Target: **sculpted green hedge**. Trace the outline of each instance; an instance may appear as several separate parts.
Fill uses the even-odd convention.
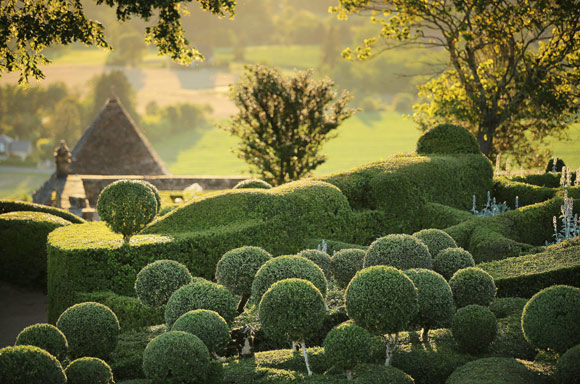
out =
[[[47,213],[64,219],[72,223],[76,224],[80,224],[85,222],[85,220],[75,215],[70,212],[63,209],[53,207],[29,202],[9,200],[0,199],[0,214],[19,211],[27,211]]]

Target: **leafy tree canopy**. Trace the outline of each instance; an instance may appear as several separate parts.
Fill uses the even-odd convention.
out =
[[[380,35],[365,40],[362,46],[342,52],[345,57],[356,57],[363,60],[378,52],[400,45],[419,45],[427,47],[443,48],[448,54],[450,68],[419,88],[420,94],[427,99],[426,103],[416,106],[415,120],[425,129],[439,123],[456,123],[468,128],[476,135],[482,152],[492,158],[501,151],[513,155],[521,162],[532,166],[543,161],[549,150],[539,151],[548,136],[564,137],[568,124],[577,120],[580,103],[580,2],[576,0],[380,0],[339,0],[340,5],[334,9],[342,19],[353,13],[369,14],[373,22],[381,25]]]
[[[50,62],[41,52],[46,48],[56,44],[68,45],[73,42],[79,42],[88,45],[110,48],[105,36],[102,23],[86,18],[81,0],[5,0],[0,3],[0,74],[4,72],[21,72],[19,83],[25,83],[31,78],[43,78],[44,76],[39,66]],[[182,4],[192,0],[144,0],[140,1],[128,0],[97,0],[98,5],[105,4],[116,9],[117,20],[124,21],[136,17],[148,20],[154,15],[158,16],[157,24],[146,28],[146,42],[156,44],[160,53],[168,55],[175,61],[185,64],[204,59],[198,50],[189,46],[189,42],[185,38],[181,24]],[[234,15],[236,0],[196,0],[202,9],[218,16]]]

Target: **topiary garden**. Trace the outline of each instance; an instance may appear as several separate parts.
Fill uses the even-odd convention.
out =
[[[552,184],[558,173],[534,176],[494,178],[491,163],[479,153],[477,142],[468,131],[453,125],[441,125],[425,133],[418,141],[416,153],[397,155],[341,173],[271,187],[257,181],[244,181],[234,189],[197,198],[159,218],[158,191],[142,182],[122,181],[108,185],[98,199],[98,212],[104,223],[63,222],[61,211],[41,211],[44,233],[23,206],[0,203],[10,212],[0,215],[16,240],[20,230],[38,234],[38,244],[46,242],[46,251],[36,259],[46,261],[46,273],[38,261],[27,275],[32,282],[46,277],[49,301],[49,323],[24,328],[12,346],[0,350],[0,383],[213,383],[402,383],[433,384],[476,383],[577,383],[580,336],[580,238],[558,241],[560,218],[554,230],[553,218],[568,204],[573,215],[579,211],[568,199],[580,198],[580,187]],[[470,212],[473,200],[484,201],[488,192],[501,201],[519,197],[520,207],[492,217],[479,217]]]

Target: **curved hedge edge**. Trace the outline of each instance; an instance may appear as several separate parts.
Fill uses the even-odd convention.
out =
[[[319,244],[321,246],[324,240],[327,245],[327,254],[332,257],[333,254],[343,249],[358,249],[367,250],[368,246],[361,245],[357,244],[342,242],[342,241],[319,239],[309,239],[304,242],[304,249],[318,249]]]
[[[573,239],[565,246],[555,245],[549,247],[545,252],[479,264],[478,266],[491,274],[498,289],[498,296],[505,297],[515,296],[529,298],[542,289],[558,284],[562,284],[580,287],[580,259],[578,255],[580,251],[580,239]]]
[[[0,214],[9,212],[18,211],[32,211],[48,213],[62,218],[66,220],[76,224],[85,223],[85,220],[63,209],[48,206],[29,202],[0,199]]]
[[[494,182],[492,190],[492,193],[498,202],[505,202],[511,209],[515,208],[516,195],[518,197],[519,207],[521,207],[538,203],[551,199],[556,195],[557,188],[553,188],[533,185],[517,181],[511,180],[505,177],[494,177]]]
[[[138,298],[120,295],[110,291],[97,291],[88,293],[84,292],[77,295],[79,301],[96,302],[107,306],[116,314],[120,324],[121,332],[126,332],[132,330],[138,330],[147,327],[164,323],[164,308],[150,308],[142,304]]]

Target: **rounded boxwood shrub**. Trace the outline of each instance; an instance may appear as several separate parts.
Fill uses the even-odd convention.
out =
[[[350,372],[355,366],[368,360],[370,354],[371,336],[367,330],[349,321],[338,325],[329,332],[324,340],[324,351],[326,358],[333,367],[347,371],[347,376],[350,377]]]
[[[228,325],[224,318],[214,311],[202,309],[197,309],[186,313],[179,317],[173,325],[171,331],[182,331],[190,333],[200,338],[207,347],[210,352],[216,353],[228,343],[230,339],[230,330]]]
[[[270,184],[262,180],[255,178],[251,178],[242,181],[236,184],[233,188],[234,189],[246,189],[250,188],[267,189],[271,189],[272,187]]]
[[[580,288],[561,285],[556,285],[542,290],[534,295],[527,303],[522,314],[522,330],[527,341],[538,349],[550,349],[558,353],[563,353],[568,349],[580,343]]]
[[[84,357],[72,361],[65,371],[65,375],[67,376],[67,384],[114,384],[113,373],[109,365],[104,361],[100,359],[91,357]]]
[[[297,256],[280,256],[272,259],[265,263],[258,271],[255,276],[252,286],[252,297],[256,302],[260,301],[263,295],[271,285],[280,280],[291,278],[305,279],[311,282],[316,286],[323,296],[326,296],[327,282],[322,269],[313,262],[305,258]]]
[[[223,285],[235,294],[242,297],[238,310],[240,313],[251,294],[252,283],[257,272],[261,266],[272,258],[271,254],[259,247],[251,246],[247,246],[239,248],[233,249],[225,253],[218,262],[216,268],[216,279],[218,283]]]
[[[152,193],[153,193],[156,200],[157,206],[157,210],[156,214],[160,212],[162,203],[161,196],[158,189],[152,184],[150,182],[140,179],[134,179],[134,181],[138,182],[148,187]]]
[[[423,331],[422,337],[423,341],[427,340],[429,329],[437,327],[446,327],[451,323],[455,310],[453,294],[449,285],[445,279],[439,274],[433,271],[425,269],[412,269],[404,272],[413,282],[418,292],[418,305],[419,309],[417,315],[413,320],[413,323],[422,327]]]
[[[357,370],[357,378],[353,381],[358,384],[383,384],[387,383],[392,384],[414,384],[415,382],[411,376],[401,370],[394,367],[387,367],[382,365],[370,364],[366,364],[360,366]]]
[[[63,312],[58,319],[56,325],[64,334],[68,342],[69,348],[69,354],[74,358],[88,356],[106,359],[115,348],[117,344],[119,335],[120,328],[118,320],[116,316],[109,307],[95,302],[86,302],[74,305]]]
[[[418,306],[417,289],[410,278],[395,268],[386,266],[374,266],[359,271],[351,281],[345,293],[346,309],[349,316],[359,325],[376,334],[381,335],[402,331],[418,313]]]
[[[414,268],[421,268],[432,269],[432,260],[427,246],[415,237],[404,234],[393,234],[375,240],[369,247],[365,256],[364,263],[364,268],[377,265],[382,265],[391,266],[402,270]]]
[[[480,153],[479,146],[475,137],[467,130],[463,127],[451,124],[440,124],[424,133],[419,139],[417,143],[416,152],[420,154],[433,154],[437,153],[444,154],[476,154]]]
[[[24,345],[9,347],[0,349],[0,383],[21,384],[66,384],[66,378],[60,363],[56,358],[43,349],[34,346]]]
[[[306,338],[318,331],[322,326],[326,313],[324,299],[319,290],[309,281],[302,279],[293,278],[281,280],[273,284],[262,297],[259,306],[259,319],[265,334],[270,338],[277,341],[292,341],[301,342]]]
[[[210,361],[209,351],[205,345],[198,337],[186,332],[178,331],[171,331],[158,336],[150,341],[143,353],[143,360],[142,364],[144,373],[147,378],[159,383],[176,384],[203,383],[206,379]]]
[[[564,161],[560,158],[551,158],[548,162],[546,166],[545,173],[556,172],[562,172],[562,169],[566,166]],[[554,161],[556,161],[555,168],[555,172],[554,169]]]
[[[449,280],[458,270],[471,267],[475,267],[475,263],[471,254],[467,251],[461,248],[448,248],[439,252],[433,261],[433,269],[442,275],[445,279]]]
[[[16,339],[15,345],[30,345],[42,348],[61,361],[65,358],[68,350],[68,344],[65,336],[56,326],[49,324],[42,323],[32,325],[25,328],[19,333]]]
[[[359,249],[343,249],[334,254],[331,260],[331,267],[334,278],[340,287],[346,287],[357,272],[363,268],[364,258],[366,254],[366,251]]]
[[[144,267],[137,275],[135,286],[135,290],[140,301],[145,305],[151,307],[158,307],[166,304],[172,294],[179,288],[192,282],[192,277],[187,267],[176,261],[172,260],[158,260]]]
[[[469,267],[457,271],[449,280],[449,284],[452,290],[455,302],[458,308],[473,304],[484,306],[489,306],[495,298],[497,291],[494,280],[490,274],[480,268],[474,267]]]
[[[190,311],[198,309],[205,309],[214,311],[224,318],[228,323],[232,322],[237,313],[236,309],[237,301],[230,291],[223,286],[203,279],[196,279],[193,283],[183,286],[173,293],[168,301],[165,311],[165,319],[168,329],[171,329],[175,321],[184,314]]]
[[[413,234],[413,236],[417,238],[423,242],[427,247],[433,259],[443,250],[449,248],[454,248],[458,246],[455,241],[450,235],[443,231],[438,229],[425,229],[420,231]]]
[[[470,362],[456,369],[447,379],[446,384],[480,384],[484,383],[503,384],[521,384],[542,383],[546,381],[539,377],[537,370],[529,369],[526,362],[522,362],[512,358],[494,357],[479,359]]]
[[[97,203],[97,212],[99,216],[113,232],[122,234],[125,242],[129,242],[130,237],[142,230],[147,224],[151,222],[157,213],[157,202],[154,194],[149,187],[140,182],[133,180],[120,180],[106,186],[99,196]]]
[[[454,338],[457,342],[461,349],[469,353],[477,354],[483,352],[485,352],[495,337],[497,330],[497,321],[494,315],[489,308],[478,305],[469,305],[459,309],[453,317],[452,326],[452,333]]]
[[[577,346],[571,348],[561,355],[557,362],[556,366],[555,377],[559,383],[564,384],[580,384],[580,345],[575,345]]]
[[[298,253],[298,256],[303,257],[313,262],[320,267],[327,278],[331,277],[331,259],[329,255],[325,252],[319,250],[313,249],[302,250],[302,251]]]

